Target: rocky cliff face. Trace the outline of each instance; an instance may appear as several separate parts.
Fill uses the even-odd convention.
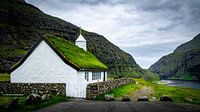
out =
[[[185,79],[200,79],[200,71],[199,73],[200,67],[200,34],[196,36],[192,39],[192,40],[177,47],[174,52],[166,56],[164,56],[157,62],[150,67],[150,71],[151,70],[156,73],[158,73],[161,77],[166,78]]]
[[[39,37],[37,34],[38,32],[43,34],[47,33],[63,37],[64,38],[73,42],[75,41],[79,34],[79,28],[76,26],[70,23],[46,14],[45,14],[37,8],[31,5],[24,2],[24,0],[1,0],[0,3],[0,61],[0,71],[3,72],[9,71],[13,64],[19,61],[27,52],[33,45]],[[88,43],[88,50],[94,54],[98,58],[109,67],[109,74],[112,75],[132,75],[130,76],[136,75],[140,75],[143,71],[137,64],[131,55],[123,51],[119,48],[110,42],[104,37],[98,34],[86,31],[83,31],[83,35],[86,39]]]

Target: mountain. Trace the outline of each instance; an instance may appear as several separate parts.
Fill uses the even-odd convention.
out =
[[[43,34],[47,34],[59,36],[74,43],[77,38],[79,34],[79,27],[76,26],[70,23],[55,17],[53,17],[44,13],[34,6],[30,4],[25,3],[24,0],[1,0],[0,3],[0,62],[0,72],[8,72],[14,64],[18,62],[27,52],[33,45],[39,37],[37,34],[39,33]],[[87,41],[88,50],[98,58],[102,62],[106,64],[109,68],[108,72],[109,76],[123,76],[127,75],[140,77],[144,71],[140,67],[135,61],[131,55],[125,52],[118,47],[107,40],[104,36],[91,32],[85,30],[81,33]]]
[[[174,52],[166,56],[164,56],[158,61],[149,68],[152,71],[160,75],[161,79],[162,78],[181,79],[190,80],[200,79],[200,34],[196,35],[191,41],[185,43],[177,47],[174,51]]]

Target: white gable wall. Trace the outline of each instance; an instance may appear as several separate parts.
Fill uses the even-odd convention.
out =
[[[88,83],[92,83],[97,82],[97,80],[92,80],[92,72],[89,72],[89,81],[85,81],[85,71],[78,71],[63,62],[63,61],[49,46],[45,41],[42,41],[35,49],[31,54],[24,62],[24,63],[11,73],[11,83],[66,83],[66,92],[67,96],[74,97],[80,97],[85,98],[86,96],[86,88]],[[99,80],[98,81],[103,81],[104,73],[105,72],[101,72],[101,79]],[[106,81],[107,79],[107,72],[106,74]]]
[[[32,83],[65,83],[68,79],[69,78],[76,77],[77,71],[73,68],[68,65],[65,64],[62,60],[48,45],[45,41],[42,41],[32,53],[25,61],[25,62],[14,71],[11,74],[11,82],[15,82]]]
[[[77,72],[75,69],[68,65],[64,63],[62,59],[51,49],[45,41],[42,41],[32,53],[24,62],[24,63],[11,73],[11,83],[69,83],[70,81],[71,85],[72,86],[76,86]],[[67,91],[67,96],[74,96],[72,95],[76,92],[75,91],[73,87],[69,87]]]
[[[86,41],[76,41],[76,45],[80,48],[84,49],[86,52],[87,48]]]

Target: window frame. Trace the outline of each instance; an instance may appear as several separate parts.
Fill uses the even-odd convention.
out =
[[[88,81],[89,81],[89,72],[87,70],[85,73],[85,80]]]
[[[101,72],[92,72],[92,80],[101,80]]]

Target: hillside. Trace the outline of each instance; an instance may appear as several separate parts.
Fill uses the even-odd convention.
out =
[[[174,52],[166,56],[164,56],[157,62],[150,67],[150,71],[151,70],[156,73],[157,73],[163,78],[182,79],[189,80],[200,79],[200,34],[196,36],[192,39],[192,40],[181,45],[174,50]]]
[[[70,23],[55,17],[45,14],[37,8],[32,5],[22,2],[20,2],[24,0],[1,0],[0,3],[0,61],[0,72],[8,72],[13,64],[19,61],[27,52],[36,41],[39,37],[37,34],[37,32],[44,34],[46,33],[59,36],[74,43],[79,34],[79,27],[76,26]],[[83,30],[82,34],[87,41],[88,50],[98,58],[98,59],[109,67],[109,71],[108,72],[109,76],[118,76],[122,75],[139,76],[144,72],[140,67],[135,61],[131,55],[121,50],[121,49],[110,42],[103,36],[95,33],[90,32]]]

